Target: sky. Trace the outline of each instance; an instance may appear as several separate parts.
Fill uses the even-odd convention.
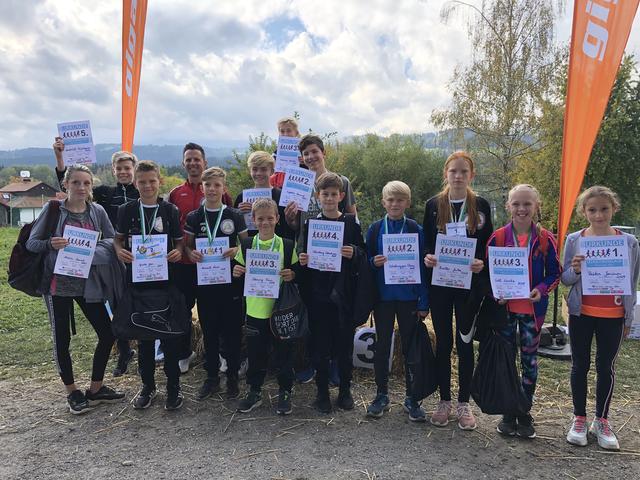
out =
[[[467,38],[467,16],[461,15],[443,23],[439,17],[444,0],[149,0],[135,140],[136,144],[181,144],[191,140],[209,146],[236,145],[261,132],[277,137],[275,121],[296,111],[301,115],[301,131],[336,132],[339,137],[369,133],[388,134],[434,131],[429,119],[433,109],[447,107],[451,97],[447,87],[456,66],[470,60],[471,46]],[[58,122],[91,119],[95,143],[120,143],[121,48],[121,0],[0,0],[3,12],[0,23],[0,149],[51,146]],[[557,23],[556,42],[569,42],[573,4],[570,0]],[[635,20],[627,50],[640,57],[640,14]]]

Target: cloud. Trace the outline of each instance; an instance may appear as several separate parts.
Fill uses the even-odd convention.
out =
[[[297,111],[302,115],[301,128],[318,132],[337,131],[340,136],[373,132],[384,134],[422,132],[432,128],[429,122],[431,110],[445,106],[451,99],[447,87],[456,65],[466,63],[471,51],[463,17],[443,25],[438,15],[444,0],[350,0],[244,0],[240,2],[189,2],[185,0],[154,0],[149,3],[135,143],[182,143],[188,140],[214,146],[217,141],[247,138],[263,131],[274,136],[276,119]],[[119,142],[120,133],[120,107],[121,3],[108,0],[41,0],[27,2],[12,0],[0,22],[0,105],[1,149],[50,145],[57,122],[91,118],[96,142]],[[570,29],[570,5],[558,24],[557,42],[567,42]],[[637,19],[629,47],[638,54],[640,34]]]

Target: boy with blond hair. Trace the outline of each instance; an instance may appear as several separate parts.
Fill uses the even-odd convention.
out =
[[[254,188],[257,189],[261,188],[270,189],[271,193],[271,199],[275,201],[278,206],[281,194],[281,189],[270,184],[270,177],[274,174],[275,161],[272,155],[264,151],[254,151],[249,156],[247,160],[247,166],[251,177],[254,183]],[[278,207],[279,219],[276,229],[276,234],[284,238],[294,239],[295,234],[287,224],[285,220],[284,207]],[[252,212],[252,203],[243,201],[243,193],[241,192],[236,198],[234,205],[237,208],[244,214],[248,214]],[[251,238],[259,232],[255,229],[250,229],[247,233]]]
[[[285,117],[278,120],[277,125],[279,136],[294,137],[300,137],[298,123],[296,119],[292,117]],[[272,186],[281,189],[283,185],[285,173],[283,172],[271,173],[269,181]],[[299,158],[300,168],[306,168],[300,156]],[[273,154],[274,164],[277,152]]]
[[[409,342],[417,323],[428,314],[428,297],[424,262],[420,262],[420,284],[386,285],[383,267],[388,258],[383,255],[383,234],[397,234],[418,233],[419,251],[424,251],[424,237],[422,229],[415,220],[406,217],[405,212],[411,205],[411,190],[406,183],[399,181],[391,181],[384,186],[382,192],[382,204],[386,211],[385,216],[370,226],[366,238],[368,260],[375,274],[378,300],[374,308],[376,335],[376,346],[374,356],[374,366],[377,394],[374,400],[367,408],[367,416],[380,418],[390,405],[388,390],[389,358],[394,326],[397,319],[401,338],[403,354],[406,360]],[[403,406],[411,421],[425,422],[425,414],[418,402],[411,397],[407,365],[405,364],[406,395]]]
[[[225,349],[224,357],[228,363],[226,389],[226,397],[235,399],[239,394],[238,383],[238,372],[240,365],[241,326],[242,314],[241,293],[231,282],[226,284],[198,285],[195,292],[199,320],[202,328],[205,351],[205,368],[207,376],[197,395],[197,400],[203,400],[220,390],[219,367],[220,342],[222,338]],[[207,238],[211,241],[216,238],[228,237],[229,247],[222,255],[227,258],[234,258],[238,250],[239,240],[247,238],[247,231],[243,215],[236,208],[226,207],[222,199],[225,190],[226,172],[218,167],[212,167],[205,170],[202,174],[204,201],[200,207],[187,215],[184,230],[186,237],[186,254],[190,261],[197,263],[203,260],[203,255],[196,247],[195,238]]]

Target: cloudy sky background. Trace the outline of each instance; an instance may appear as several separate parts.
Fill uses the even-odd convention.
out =
[[[471,48],[466,36],[466,19],[463,15],[443,25],[438,14],[444,0],[267,0],[207,1],[149,0],[136,133],[136,144],[180,144],[190,140],[210,146],[235,145],[262,131],[274,136],[276,119],[300,111],[302,130],[337,131],[340,137],[371,132],[382,134],[432,131],[430,111],[447,105],[450,97],[446,87],[456,64],[468,62]],[[121,46],[121,0],[0,0],[3,14],[0,19],[0,150],[51,145],[57,122],[91,119],[95,143],[120,142]],[[573,4],[570,0],[562,17],[558,21],[557,42],[568,42]],[[640,58],[640,21],[636,18],[627,49]]]

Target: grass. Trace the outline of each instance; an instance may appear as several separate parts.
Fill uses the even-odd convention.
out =
[[[28,296],[9,287],[6,273],[9,256],[19,230],[15,228],[0,228],[0,379],[37,378],[49,380],[57,377],[52,355],[52,341],[46,310],[41,299]],[[620,352],[616,366],[617,378],[616,392],[630,398],[640,398],[640,371],[637,367],[640,363],[640,340],[626,340]],[[570,387],[569,382],[570,362],[540,358],[539,387],[539,394],[554,396],[554,392],[562,394],[563,400],[570,399]],[[84,374],[90,370],[93,351],[96,341],[95,333],[78,308],[76,306],[76,317],[77,335],[72,338],[71,346],[74,371]],[[592,373],[595,374],[595,363],[592,363]],[[547,321],[551,321],[552,316],[548,315]],[[595,387],[591,381],[591,388]]]

